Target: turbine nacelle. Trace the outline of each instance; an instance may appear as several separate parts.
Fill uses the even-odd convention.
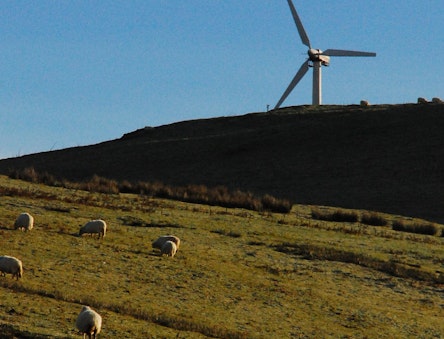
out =
[[[308,53],[309,59],[312,62],[322,62],[320,63],[324,66],[328,66],[330,62],[330,57],[326,55],[324,55],[322,50],[310,48],[307,53]]]

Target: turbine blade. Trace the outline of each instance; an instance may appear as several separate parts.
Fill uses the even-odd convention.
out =
[[[369,57],[375,57],[377,53],[369,52],[354,51],[346,50],[328,49],[322,52],[323,55],[332,56],[350,56]]]
[[[308,61],[305,61],[300,68],[294,77],[286,90],[276,105],[274,109],[276,109],[280,107],[280,106],[288,96],[294,88],[303,77],[305,75],[309,68]]]
[[[291,0],[287,0],[293,17],[295,22],[300,36],[303,43],[304,44],[310,48],[311,48],[310,42],[308,37],[306,33],[302,23]]]

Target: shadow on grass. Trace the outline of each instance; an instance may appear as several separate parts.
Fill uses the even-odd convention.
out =
[[[314,245],[300,244],[283,243],[272,247],[277,251],[288,254],[298,255],[310,260],[322,260],[335,261],[354,264],[369,268],[398,277],[406,278],[440,284],[444,283],[444,275],[437,272],[429,272],[422,270],[420,266],[398,262],[394,260],[382,260],[363,254],[331,248],[322,247]]]
[[[0,324],[0,339],[9,339],[13,338],[28,339],[42,339],[59,338],[63,338],[61,337],[57,337],[39,334],[31,333],[27,331],[22,331],[16,326],[15,326],[8,324]]]

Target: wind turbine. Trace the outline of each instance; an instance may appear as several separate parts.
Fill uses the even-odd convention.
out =
[[[322,90],[321,86],[322,81],[321,66],[328,66],[330,61],[330,56],[341,56],[364,57],[375,57],[377,53],[345,50],[331,49],[323,50],[312,48],[308,37],[301,21],[291,0],[287,0],[301,39],[303,44],[309,47],[308,54],[308,58],[302,65],[292,80],[284,93],[275,107],[275,109],[279,108],[280,106],[295,87],[307,72],[309,67],[313,67],[313,90],[312,105],[322,105]]]

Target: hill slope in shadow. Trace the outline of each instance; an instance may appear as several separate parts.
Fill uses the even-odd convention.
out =
[[[201,184],[209,186],[223,185],[230,188],[287,198],[296,203],[326,205],[373,210],[418,217],[444,222],[444,104],[406,104],[401,105],[350,106],[290,107],[266,113],[255,113],[239,116],[187,121],[156,127],[148,127],[126,134],[122,138],[94,145],[34,154],[0,161],[0,173],[7,174],[9,170],[30,167],[72,180],[81,180],[96,175],[119,180],[160,182],[173,185]]]

